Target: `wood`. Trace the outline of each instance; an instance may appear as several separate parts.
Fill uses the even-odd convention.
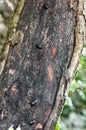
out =
[[[69,85],[77,65],[79,58],[80,57],[76,58],[77,63],[73,64],[74,59],[74,54],[78,55],[75,51],[75,47],[77,42],[77,38],[75,34],[80,32],[76,31],[77,23],[79,24],[76,18],[80,16],[83,17],[81,13],[77,15],[77,14],[70,5],[70,0],[61,0],[63,1],[55,0],[47,0],[49,1],[41,0],[26,0],[20,18],[17,28],[19,30],[23,33],[23,38],[22,43],[10,48],[10,50],[6,65],[3,73],[0,79],[0,130],[6,130],[13,124],[15,129],[20,125],[23,130],[53,130],[56,122],[60,114],[64,104],[66,95],[69,89]],[[78,50],[79,51],[78,56],[81,52],[83,43]],[[76,1],[74,6],[78,6],[78,2]],[[80,35],[82,39],[85,34]],[[82,29],[82,32],[85,33]],[[84,27],[84,22],[83,25]]]

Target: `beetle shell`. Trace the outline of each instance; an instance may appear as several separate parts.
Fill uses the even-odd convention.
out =
[[[38,49],[42,49],[43,47],[43,45],[40,45],[36,44],[36,48]]]
[[[44,3],[43,6],[44,9],[48,9],[49,8],[49,4],[48,3]]]
[[[35,100],[33,100],[30,104],[32,107],[36,105],[38,101],[37,100],[36,98]]]
[[[33,125],[37,122],[35,120],[31,120],[29,123],[29,125]]]

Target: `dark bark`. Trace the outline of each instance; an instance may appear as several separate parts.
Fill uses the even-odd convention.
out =
[[[10,52],[7,61],[3,74],[1,75],[0,82],[0,130],[7,130],[13,123],[15,128],[20,124],[23,130],[37,130],[41,129],[46,130],[53,130],[56,122],[59,116],[65,100],[65,95],[67,84],[67,70],[70,64],[71,58],[73,54],[74,46],[74,39],[75,19],[75,15],[66,0],[49,0],[45,2],[44,0],[26,0],[25,5],[21,14],[19,22],[16,30],[20,30],[24,35],[22,43],[10,48]]]

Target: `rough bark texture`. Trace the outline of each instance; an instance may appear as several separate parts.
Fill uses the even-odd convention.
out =
[[[13,124],[15,129],[20,123],[22,130],[53,130],[56,122],[61,112],[65,99],[65,93],[67,92],[68,76],[67,71],[70,65],[72,57],[74,52],[75,42],[75,38],[74,38],[76,22],[75,17],[76,16],[74,10],[71,9],[69,5],[70,0],[47,0],[49,1],[41,0],[26,0],[25,5],[22,11],[18,25],[16,30],[21,30],[24,36],[22,43],[10,48],[10,52],[7,61],[4,71],[0,78],[0,130],[6,130]],[[78,3],[76,1],[75,5],[76,7]]]

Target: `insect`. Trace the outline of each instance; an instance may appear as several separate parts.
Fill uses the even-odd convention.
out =
[[[37,122],[35,120],[31,120],[29,123],[29,125],[33,125]]]
[[[36,48],[38,49],[42,49],[43,47],[43,45],[40,45],[36,44]]]
[[[44,9],[48,9],[49,8],[49,4],[48,3],[44,3],[43,6]]]
[[[32,107],[36,105],[38,101],[37,100],[36,98],[35,100],[33,100],[30,104]]]

